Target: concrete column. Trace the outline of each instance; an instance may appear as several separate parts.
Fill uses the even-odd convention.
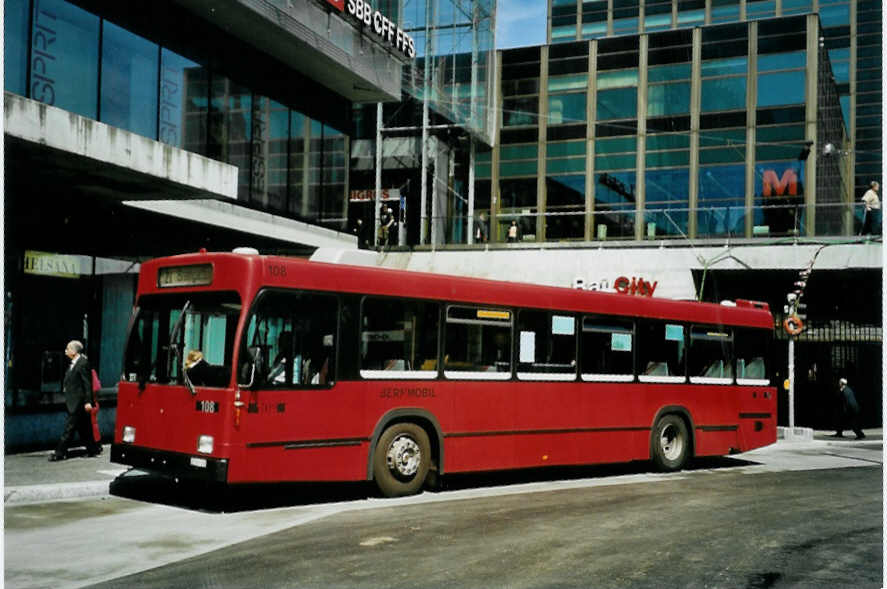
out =
[[[690,109],[690,135],[689,180],[688,206],[690,210],[688,217],[688,236],[694,239],[697,235],[698,229],[699,160],[701,93],[701,29],[697,27],[693,29],[692,43],[691,82]]]
[[[613,23],[614,0],[608,0],[607,7],[607,38],[613,35],[614,26]]]
[[[745,236],[752,238],[755,212],[754,207],[755,174],[756,118],[757,78],[757,51],[758,29],[757,22],[748,23],[748,66],[746,108],[747,116],[745,170],[745,207],[746,211]]]
[[[747,9],[746,4],[746,0],[740,0],[740,9],[739,20],[741,21],[745,21],[746,19]]]
[[[380,214],[382,190],[381,187],[383,142],[382,133],[383,107],[382,103],[377,103],[376,116],[376,145],[375,164],[376,168],[375,173],[375,192],[373,242],[373,246],[378,244],[380,220]]]
[[[640,35],[639,44],[638,91],[637,121],[636,183],[635,188],[636,203],[635,240],[644,240],[645,232],[645,178],[646,132],[647,88],[648,44],[649,34]]]
[[[576,35],[576,39],[581,41],[582,37],[582,25],[583,15],[582,4],[583,4],[582,0],[577,0],[576,4],[577,6],[577,12]],[[551,39],[549,34],[549,44],[551,43]]]
[[[819,51],[819,22],[817,14],[808,14],[807,19],[807,48],[805,140],[813,142],[805,164],[805,190],[804,197],[806,208],[806,234],[809,238],[815,235],[816,200],[817,160],[821,146],[816,144],[817,133]]]
[[[592,40],[589,44],[589,59],[587,97],[587,122],[586,139],[585,208],[586,212],[585,227],[585,240],[589,241],[595,238],[595,225],[594,221],[595,201],[595,191],[596,185],[594,179],[595,143],[596,96],[597,40]]]
[[[540,80],[538,130],[537,179],[537,201],[536,205],[537,213],[535,220],[536,242],[545,242],[545,231],[546,221],[545,217],[547,206],[546,171],[547,137],[547,126],[549,114],[548,103],[548,46],[542,46],[540,53]]]
[[[847,121],[848,145],[849,149],[844,150],[846,155],[842,156],[846,159],[847,171],[845,178],[846,192],[849,196],[849,203],[853,203],[855,199],[855,161],[856,129],[857,81],[855,75],[851,75],[849,82],[849,116],[851,120]],[[850,2],[850,55],[849,72],[856,72],[858,64],[857,53],[858,44],[857,35],[857,16],[858,4],[856,0]],[[854,235],[852,207],[848,206],[848,235]]]
[[[678,0],[672,0],[671,6],[672,10],[671,15],[671,28],[676,28],[678,19]]]
[[[711,24],[711,20],[712,16],[711,12],[712,10],[712,0],[706,0],[704,10],[704,24],[707,25]]]
[[[475,196],[475,172],[476,144],[473,136],[469,136],[469,159],[468,182],[468,194],[467,217],[467,244],[474,244],[474,218]]]
[[[494,110],[496,114],[495,138],[491,156],[491,182],[490,209],[487,228],[488,228],[488,240],[492,242],[495,236],[494,229],[497,222],[497,213],[499,206],[499,196],[500,192],[499,183],[499,171],[501,147],[501,138],[502,118],[503,100],[501,88],[501,75],[496,75],[495,80],[496,93]],[[500,50],[495,53],[497,73],[502,71],[502,54]]]

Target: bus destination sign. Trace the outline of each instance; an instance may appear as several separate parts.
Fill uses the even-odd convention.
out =
[[[211,264],[201,264],[198,265],[162,267],[158,269],[158,273],[157,284],[159,288],[166,288],[211,285],[213,277],[213,268]]]

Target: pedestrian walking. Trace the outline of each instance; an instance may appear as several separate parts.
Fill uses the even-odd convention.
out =
[[[860,409],[853,389],[848,385],[848,381],[844,378],[839,378],[839,399],[841,406],[841,411],[836,432],[833,437],[843,438],[843,429],[851,429],[855,434],[857,439],[863,439],[865,436],[859,424],[860,420]]]
[[[880,215],[881,203],[878,195],[879,183],[876,181],[872,181],[868,190],[861,199],[865,208],[862,235],[870,235],[874,232],[880,233]]]
[[[65,354],[71,361],[63,381],[66,408],[68,413],[62,435],[54,452],[48,459],[53,462],[67,459],[67,451],[76,430],[81,440],[86,446],[88,457],[96,456],[102,452],[102,447],[94,440],[90,414],[92,409],[93,391],[92,373],[87,358],[83,353],[83,344],[75,339],[66,344]]]

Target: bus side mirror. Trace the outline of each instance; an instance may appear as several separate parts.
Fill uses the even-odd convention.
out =
[[[251,346],[247,349],[251,359],[248,365],[248,381],[245,386],[250,389],[255,387],[264,380],[263,376],[265,373],[265,360],[262,346]]]

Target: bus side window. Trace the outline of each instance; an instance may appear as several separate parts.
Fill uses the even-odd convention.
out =
[[[328,385],[334,378],[334,369],[338,312],[338,301],[335,296],[289,291],[267,291],[260,293],[242,343],[240,383],[249,384],[254,366],[258,367],[252,386],[281,388]],[[259,354],[263,361],[257,365],[255,361]]]
[[[392,378],[395,371],[405,378],[435,378],[437,374],[439,315],[438,303],[384,298],[366,297],[362,303],[360,353],[360,373],[363,378]]]
[[[770,384],[768,369],[766,360],[767,356],[767,347],[771,333],[765,330],[755,329],[736,329],[735,336],[736,375],[737,384],[744,385],[766,385]]]
[[[619,319],[584,317],[582,327],[582,339],[581,343],[582,357],[581,367],[583,381],[608,381],[629,382],[634,380],[634,327],[633,322]]]
[[[731,384],[733,380],[733,337],[732,330],[716,326],[694,326],[690,331],[689,372],[691,382],[714,384]]]
[[[513,314],[510,310],[487,308],[452,306],[447,308],[444,359],[445,376],[449,378],[471,378],[495,380],[508,380],[511,376],[512,336],[511,337]]]
[[[684,382],[686,378],[686,337],[684,325],[655,321],[641,321],[638,326],[638,355],[639,377],[640,381],[654,382],[658,381],[667,382]]]

